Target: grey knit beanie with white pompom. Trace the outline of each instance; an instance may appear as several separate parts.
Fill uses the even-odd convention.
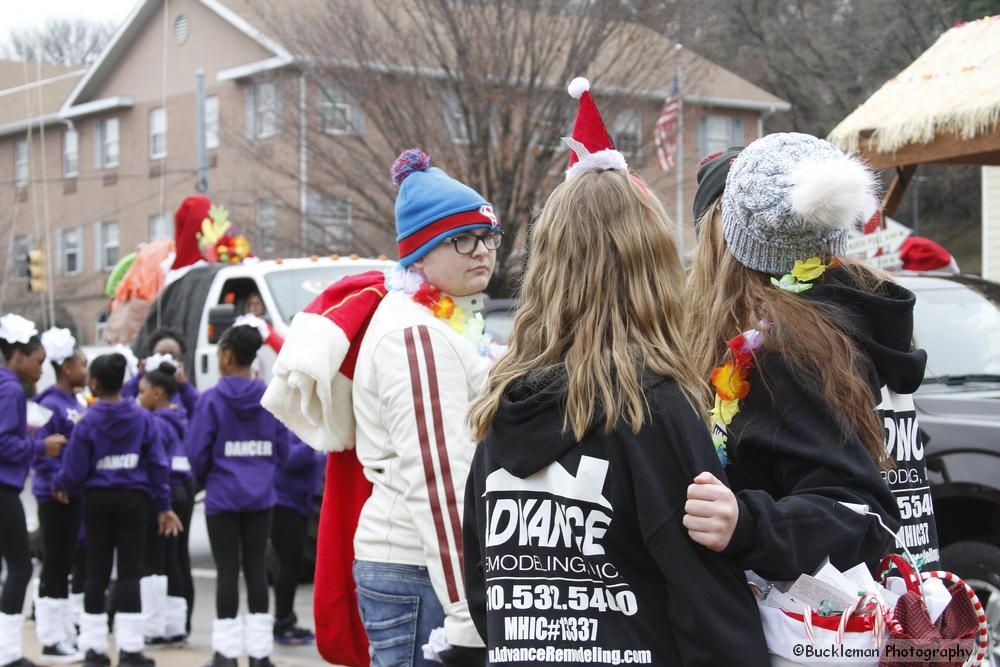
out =
[[[850,229],[860,225],[873,208],[876,196],[876,180],[872,171],[858,159],[845,154],[829,142],[809,135],[794,133],[776,133],[761,138],[748,145],[735,160],[728,175],[722,201],[723,230],[728,247],[738,261],[749,268],[766,273],[780,275],[791,271],[794,262],[823,254],[844,255]]]

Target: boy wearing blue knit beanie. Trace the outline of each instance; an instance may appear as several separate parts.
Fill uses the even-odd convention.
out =
[[[352,393],[356,432],[356,454],[374,488],[362,511],[354,539],[355,559],[354,574],[360,611],[375,664],[433,665],[425,656],[424,645],[446,665],[486,665],[486,651],[468,613],[463,578],[461,523],[465,482],[475,447],[465,420],[468,403],[484,384],[494,349],[483,336],[483,292],[491,278],[502,233],[492,207],[479,193],[433,166],[424,152],[413,148],[398,156],[391,173],[399,189],[395,208],[399,265],[387,275],[387,294],[376,309],[359,348]]]

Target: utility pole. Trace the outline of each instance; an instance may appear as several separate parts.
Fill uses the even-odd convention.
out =
[[[208,193],[208,165],[205,108],[204,72],[200,68],[196,73],[196,141],[197,175],[196,190],[200,193]]]

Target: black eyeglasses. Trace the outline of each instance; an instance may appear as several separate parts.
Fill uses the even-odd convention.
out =
[[[472,255],[481,241],[486,250],[496,250],[501,246],[503,238],[503,231],[494,231],[486,234],[479,235],[471,233],[462,233],[444,240],[447,242],[451,242],[454,246],[456,252],[465,255]]]

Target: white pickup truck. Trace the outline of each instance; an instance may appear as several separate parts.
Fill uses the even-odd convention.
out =
[[[266,310],[265,318],[282,339],[287,335],[292,318],[328,285],[346,276],[372,270],[382,271],[393,266],[394,262],[381,259],[335,256],[247,262],[237,265],[211,265],[194,268],[181,278],[170,284],[162,291],[136,341],[135,348],[144,352],[145,342],[154,330],[162,326],[175,328],[183,332],[187,349],[185,366],[201,392],[212,386],[219,380],[217,363],[216,342],[235,316],[244,313],[248,297],[255,292],[259,294]],[[260,377],[269,382],[275,353],[265,345],[258,356]]]

